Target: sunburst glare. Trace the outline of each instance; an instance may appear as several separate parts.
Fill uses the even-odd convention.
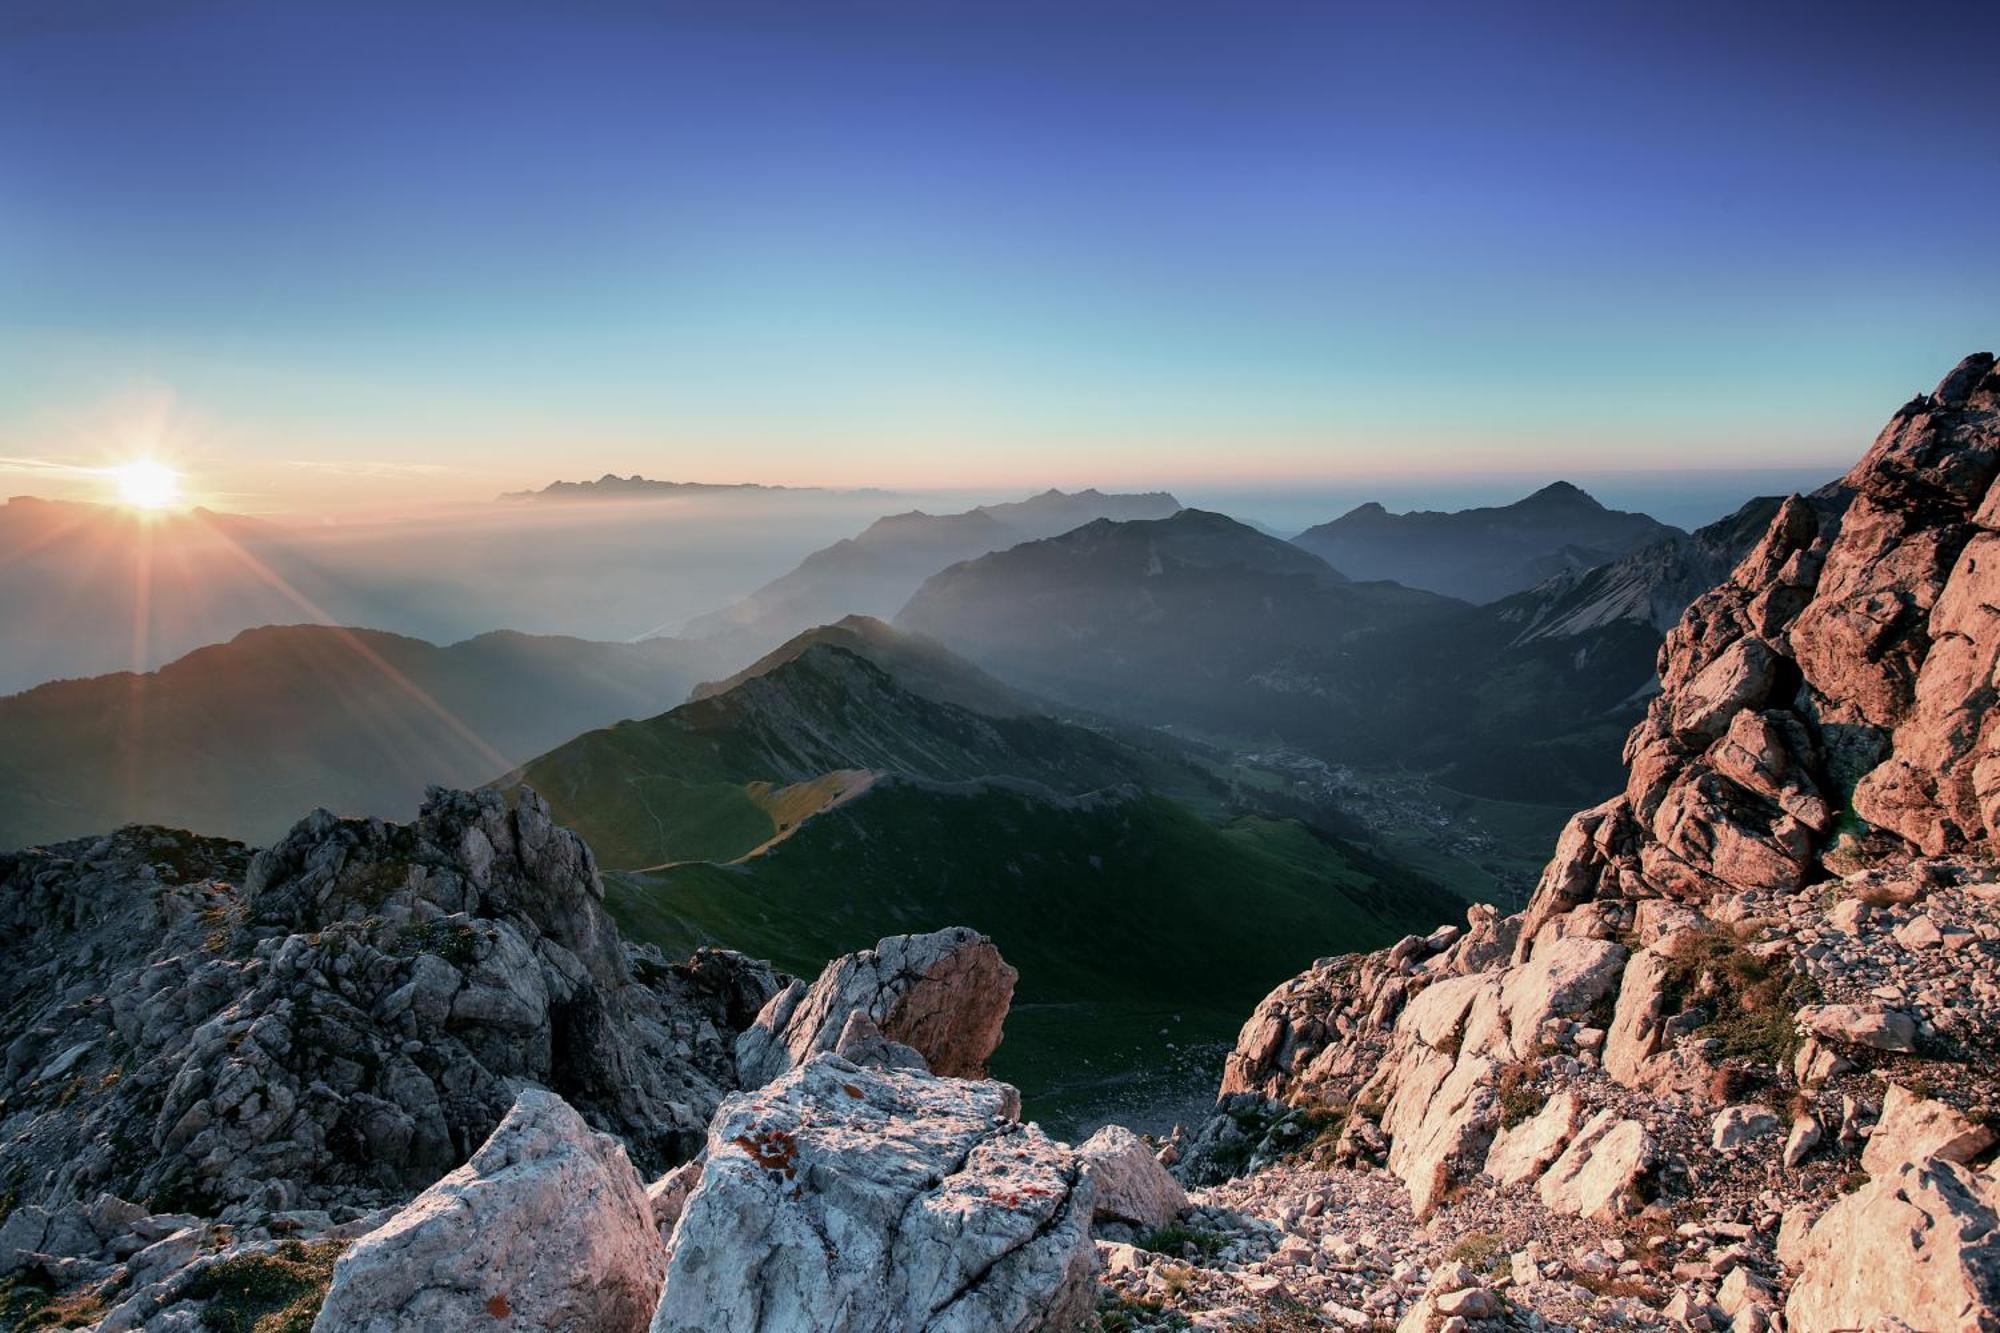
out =
[[[174,504],[181,496],[180,473],[154,459],[139,459],[106,469],[115,488],[118,500],[125,505],[142,510],[157,510]]]

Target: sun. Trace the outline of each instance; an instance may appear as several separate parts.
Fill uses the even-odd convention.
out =
[[[139,459],[106,469],[115,485],[119,499],[124,505],[143,510],[157,510],[173,504],[180,497],[180,473],[153,459]]]

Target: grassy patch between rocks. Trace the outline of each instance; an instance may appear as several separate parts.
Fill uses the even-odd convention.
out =
[[[1476,1272],[1487,1273],[1498,1271],[1504,1260],[1510,1257],[1505,1241],[1499,1234],[1488,1231],[1474,1231],[1461,1236],[1446,1252],[1446,1260],[1460,1262]]]
[[[1169,1311],[1157,1299],[1122,1297],[1109,1297],[1100,1304],[1098,1328],[1104,1333],[1131,1333],[1134,1329],[1157,1327],[1164,1323],[1171,1328],[1182,1329],[1191,1327],[1190,1322],[1177,1312]]]
[[[21,1275],[0,1280],[0,1328],[24,1330],[82,1328],[98,1323],[107,1312],[95,1293],[76,1291],[59,1295]]]
[[[1714,1015],[1699,1034],[1717,1040],[1722,1058],[1751,1060],[1784,1066],[1802,1043],[1794,1022],[1797,1009],[1818,1000],[1818,989],[1809,977],[1795,970],[1784,955],[1761,956],[1751,950],[1748,930],[1718,926],[1681,937],[1668,954],[1669,965],[1664,984],[1667,995],[1681,1006],[1700,1004]]]
[[[1539,1059],[1531,1058],[1512,1062],[1502,1068],[1498,1076],[1496,1089],[1503,1127],[1512,1128],[1535,1116],[1545,1104],[1545,1096],[1535,1082],[1539,1071]]]
[[[330,1241],[307,1243],[294,1241],[267,1253],[243,1255],[210,1265],[195,1276],[186,1289],[186,1296],[208,1302],[201,1314],[204,1326],[219,1333],[309,1333],[331,1284],[334,1266],[345,1245]]]
[[[1134,1242],[1138,1248],[1179,1258],[1185,1256],[1190,1246],[1200,1258],[1210,1257],[1222,1249],[1222,1239],[1214,1232],[1174,1223],[1142,1233]]]

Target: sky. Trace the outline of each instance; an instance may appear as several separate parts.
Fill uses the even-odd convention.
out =
[[[0,493],[74,490],[101,464],[157,452],[221,507],[276,513],[407,494],[454,500],[611,471],[696,480],[1005,491],[1054,485],[1167,486],[1194,496],[1504,499],[1556,476],[1626,478],[1667,505],[1731,491],[1735,472],[1808,477],[1842,471],[1898,405],[1968,352],[2000,343],[2000,155],[1986,17],[1972,6],[1726,4],[667,4],[289,0],[286,4],[7,0],[0,8]]]

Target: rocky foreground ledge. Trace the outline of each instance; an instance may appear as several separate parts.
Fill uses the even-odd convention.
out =
[[[0,950],[18,986],[0,1115],[0,1168],[9,1189],[0,1234],[0,1326],[167,1330],[734,1329],[1056,1329],[1090,1320],[1096,1303],[1092,1158],[1019,1122],[1019,1094],[983,1076],[1010,1005],[1015,975],[986,938],[964,928],[896,938],[831,963],[811,985],[720,950],[674,964],[618,940],[588,850],[527,792],[511,810],[495,793],[436,793],[411,827],[314,815],[266,852],[151,828],[0,858]],[[1179,1196],[1148,1148],[1131,1138],[1104,1195],[1115,1203],[1132,1181]]]

